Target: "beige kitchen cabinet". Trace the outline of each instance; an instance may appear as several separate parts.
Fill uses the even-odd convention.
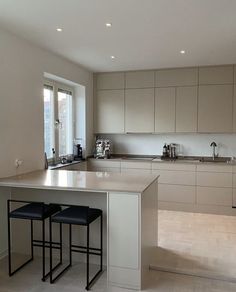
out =
[[[129,89],[125,90],[125,131],[132,133],[149,133],[154,132],[154,88],[150,88],[146,89]]]
[[[197,106],[198,100],[197,95],[198,89],[197,91],[197,86],[192,86],[194,87],[178,87],[176,90],[176,132],[186,132],[193,133],[197,132]]]
[[[219,165],[221,164],[214,163],[204,164],[206,163],[201,163],[197,165],[197,172],[211,172],[224,173],[228,173],[232,174],[233,168],[233,166],[229,164]]]
[[[88,171],[105,172],[120,173],[120,160],[108,160],[106,159],[102,160],[92,158],[88,160]]]
[[[97,103],[96,107],[97,107],[95,123],[96,131],[98,133],[124,133],[124,90],[101,90],[97,92]]]
[[[208,172],[197,172],[197,185],[200,186],[219,187],[225,187],[232,188],[232,173],[226,173]]]
[[[234,187],[233,192],[233,206],[235,206],[236,208],[236,190]]]
[[[151,162],[143,162],[135,161],[121,160],[121,173],[125,173],[140,174],[140,173],[145,174],[151,174]]]
[[[233,65],[228,65],[226,66],[212,66],[200,67],[199,70],[199,83],[200,85],[217,84],[233,84],[233,80],[234,72]]]
[[[233,131],[235,134],[236,130],[236,85],[234,85],[234,90],[233,105]]]
[[[159,184],[158,191],[158,200],[164,202],[171,202],[189,204],[194,204],[195,202],[195,187],[193,186],[173,185],[163,184]]]
[[[160,133],[176,132],[175,131],[175,88],[156,88],[155,91],[155,132]]]
[[[196,182],[195,181],[195,173],[194,171],[190,171],[186,172],[187,171],[165,170],[152,170],[152,173],[155,174],[160,175],[159,182],[161,184],[165,184],[184,185],[190,185],[195,186]]]
[[[125,83],[125,74],[121,72],[116,72],[112,73],[100,73],[96,75],[96,84],[97,90],[112,89],[124,89]]]
[[[125,80],[126,88],[128,89],[149,88],[153,88],[154,86],[154,71],[136,71],[132,72],[129,72],[125,73]]]
[[[198,110],[198,132],[217,133],[228,133],[232,132],[233,116],[232,112],[233,100],[233,85],[201,85],[199,87]]]
[[[179,171],[187,171],[185,172],[192,171],[196,171],[196,165],[192,163],[188,163],[170,162],[152,162],[152,170],[168,170],[172,171],[176,170]]]
[[[210,187],[202,187],[198,186],[197,189],[197,204],[204,205],[212,205],[223,206],[227,206],[231,207],[232,205],[232,188],[228,188]]]
[[[175,68],[173,69],[164,69],[156,71],[155,78],[155,87],[160,87],[179,86],[192,86],[197,85],[198,81],[198,68]]]

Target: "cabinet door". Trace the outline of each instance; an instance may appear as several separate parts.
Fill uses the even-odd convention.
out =
[[[124,90],[101,90],[103,91],[98,91],[97,96],[97,114],[96,125],[97,133],[124,133]]]
[[[150,133],[154,131],[154,89],[127,89],[125,92],[125,131],[128,132],[145,133]]]
[[[155,132],[167,133],[170,132],[175,132],[175,88],[156,88],[155,93]]]
[[[159,184],[158,189],[158,201],[172,202],[181,203],[187,203],[194,204],[195,202],[195,195],[196,197],[195,191],[195,187],[193,186],[173,185]]]
[[[200,67],[199,70],[199,84],[203,85],[215,84],[233,84],[233,79],[234,73],[233,75],[234,70],[232,65],[228,65],[226,66],[214,66]]]
[[[195,86],[193,87],[179,87],[177,88],[176,97],[176,132],[196,132],[197,130],[197,87]]]
[[[109,89],[124,89],[125,80],[124,75],[124,73],[120,72],[115,72],[113,73],[100,73],[96,75],[97,87],[98,90]]]
[[[236,132],[236,85],[234,85],[234,90],[233,105],[233,132]],[[236,68],[235,69],[236,71]]]
[[[227,133],[232,132],[232,115],[233,117],[232,111],[233,89],[233,85],[208,85],[204,86],[199,86],[198,114],[198,132],[219,133]]]
[[[154,87],[154,71],[138,71],[134,72],[127,72],[125,75],[125,82],[127,90],[129,88],[149,88]]]
[[[233,200],[232,192],[232,188],[225,188],[207,187],[197,187],[197,204],[205,205],[209,205],[228,206],[232,206]]]
[[[184,68],[164,69],[156,71],[155,78],[155,87],[159,87],[180,86],[192,86],[197,85],[198,79],[198,70],[195,66],[195,68]]]

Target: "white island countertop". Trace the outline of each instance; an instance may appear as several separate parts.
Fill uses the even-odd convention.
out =
[[[158,178],[158,175],[136,174],[119,173],[101,172],[78,171],[60,170],[39,170],[36,171],[16,176],[0,179],[0,186],[23,188],[50,189],[58,190],[85,191],[107,192],[109,191],[142,193],[152,183]]]

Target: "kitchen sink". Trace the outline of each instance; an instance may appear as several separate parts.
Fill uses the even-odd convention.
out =
[[[200,160],[200,162],[206,162],[221,163],[226,163],[230,161],[230,160],[229,158],[219,157],[215,157],[213,160],[213,157],[202,157]]]

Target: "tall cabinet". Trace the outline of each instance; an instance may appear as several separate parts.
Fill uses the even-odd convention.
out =
[[[95,96],[96,94],[95,105],[96,110],[95,113],[95,120],[94,127],[96,133],[124,133],[125,130],[124,125],[124,86],[125,82],[124,73],[104,73],[98,75],[95,81]]]
[[[233,130],[233,66],[216,66],[212,67],[203,67],[199,68],[199,85],[198,108],[198,132],[217,133],[231,133]]]

